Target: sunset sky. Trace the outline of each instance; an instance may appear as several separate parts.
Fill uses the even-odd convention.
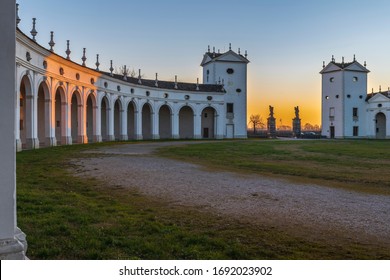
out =
[[[100,55],[100,69],[108,71],[110,59],[114,61],[114,67],[124,65],[136,70],[141,69],[146,78],[153,78],[157,71],[160,80],[173,80],[177,74],[179,81],[196,82],[196,78],[202,78],[200,63],[208,45],[225,52],[231,42],[233,50],[248,51],[248,58],[251,62],[248,66],[248,115],[259,114],[266,120],[269,105],[273,105],[278,124],[291,125],[295,106],[299,106],[302,123],[320,124],[321,78],[322,61],[328,63],[333,54],[338,62],[344,56],[346,62],[352,61],[354,53],[359,62],[367,61],[367,67],[370,71],[368,82],[368,91],[378,91],[380,84],[383,90],[390,86],[389,66],[390,62],[390,39],[387,32],[390,22],[390,1],[384,0],[367,1],[355,0],[336,0],[320,1],[298,0],[293,1],[281,0],[200,0],[196,1],[172,0],[157,1],[147,0],[112,0],[108,1],[84,0],[18,0],[20,21],[19,28],[28,35],[31,29],[33,16],[37,18],[37,41],[49,49],[50,31],[54,31],[55,52],[65,57],[66,39],[70,40],[71,60],[81,63],[83,47],[87,49],[87,66],[95,68],[96,54]]]

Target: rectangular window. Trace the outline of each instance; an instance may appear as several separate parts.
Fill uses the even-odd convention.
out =
[[[358,117],[358,108],[354,107],[353,110],[353,117]]]
[[[333,107],[331,107],[329,111],[329,115],[330,117],[334,117],[335,113],[335,108]]]
[[[358,136],[359,134],[359,127],[358,126],[354,126],[353,129],[353,136]]]
[[[233,105],[235,104],[231,103],[227,103],[227,113],[234,113],[234,110]]]

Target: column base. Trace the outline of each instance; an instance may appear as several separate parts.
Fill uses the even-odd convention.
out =
[[[177,135],[172,135],[172,139],[180,139],[180,135],[176,134]]]
[[[113,135],[108,135],[107,137],[107,141],[115,141],[115,136]]]
[[[202,136],[200,135],[194,135],[194,138],[192,139],[202,139]]]
[[[18,152],[22,151],[22,143],[20,139],[16,139],[16,151]]]
[[[160,138],[161,137],[157,134],[153,134],[152,139],[155,140],[159,140]]]
[[[120,137],[120,141],[128,141],[128,136],[126,135],[121,135]]]
[[[61,139],[61,145],[72,145],[72,137],[70,136],[63,136]]]
[[[102,142],[102,136],[100,135],[94,135],[93,140],[95,143],[98,143]]]
[[[25,260],[26,258],[23,244],[15,237],[16,238],[10,239],[0,240],[0,260]]]
[[[77,143],[79,144],[83,144],[88,143],[88,139],[87,136],[83,135],[79,136],[77,138]]]
[[[142,134],[138,134],[135,136],[135,140],[143,140],[143,135]]]
[[[27,138],[26,141],[26,148],[29,149],[39,149],[39,139],[37,138]]]
[[[46,137],[45,141],[45,145],[48,147],[57,146],[57,141],[55,137]]]

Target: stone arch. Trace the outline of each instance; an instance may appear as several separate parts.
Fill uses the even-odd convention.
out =
[[[204,108],[201,113],[201,132],[202,138],[210,139],[214,139],[216,134],[215,132],[216,130],[216,118],[217,114],[215,109],[213,107],[209,106],[209,107]]]
[[[37,102],[37,130],[40,146],[44,145],[48,146],[51,144],[50,137],[50,128],[51,124],[50,123],[51,117],[50,113],[51,101],[50,95],[49,88],[46,82],[41,82],[38,87]]]
[[[190,139],[194,138],[194,112],[192,108],[187,105],[182,107],[179,111],[179,138],[182,139]]]
[[[379,139],[385,139],[386,137],[386,122],[387,122],[385,113],[380,112],[378,113],[377,113],[375,118],[376,128],[376,138]]]
[[[93,142],[94,136],[95,134],[96,136],[96,114],[95,110],[96,106],[96,96],[91,92],[87,95],[85,107],[86,109],[86,115],[85,122],[86,132],[88,140],[88,142]]]
[[[118,141],[120,140],[121,121],[121,113],[123,106],[122,108],[122,103],[120,98],[117,98],[114,103],[113,110],[114,108],[114,139]]]
[[[106,96],[102,96],[104,97],[101,100],[101,107],[100,105],[101,111],[101,132],[102,140],[105,141],[110,140],[108,139],[109,133],[109,111],[110,109],[109,104],[110,104],[108,99]]]
[[[159,133],[160,139],[168,139],[172,138],[172,110],[169,105],[165,104],[160,107],[158,113],[159,111]]]
[[[136,139],[136,115],[137,109],[136,105],[134,101],[130,101],[127,106],[127,131],[128,139]]]
[[[55,120],[54,124],[55,128],[55,136],[57,140],[57,143],[64,144],[66,144],[66,103],[66,94],[64,88],[60,86],[56,88],[54,102],[55,102],[54,111],[54,116]]]
[[[150,104],[149,103],[145,103],[142,107],[142,132],[143,138],[144,140],[151,139],[152,139],[152,108]]]
[[[70,115],[71,133],[72,143],[83,143],[83,135],[81,121],[82,123],[82,110],[83,112],[82,98],[80,92],[76,89],[72,94],[70,100]]]
[[[22,148],[34,148],[33,126],[33,99],[32,84],[30,79],[27,74],[21,78],[19,92],[19,98],[18,102],[19,106],[19,137],[20,143]]]

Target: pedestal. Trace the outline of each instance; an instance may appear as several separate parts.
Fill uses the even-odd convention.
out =
[[[295,118],[293,120],[293,135],[294,137],[298,137],[299,138],[301,134],[301,119]]]
[[[276,138],[276,119],[274,117],[270,117],[267,119],[267,123],[268,137],[271,138]]]

